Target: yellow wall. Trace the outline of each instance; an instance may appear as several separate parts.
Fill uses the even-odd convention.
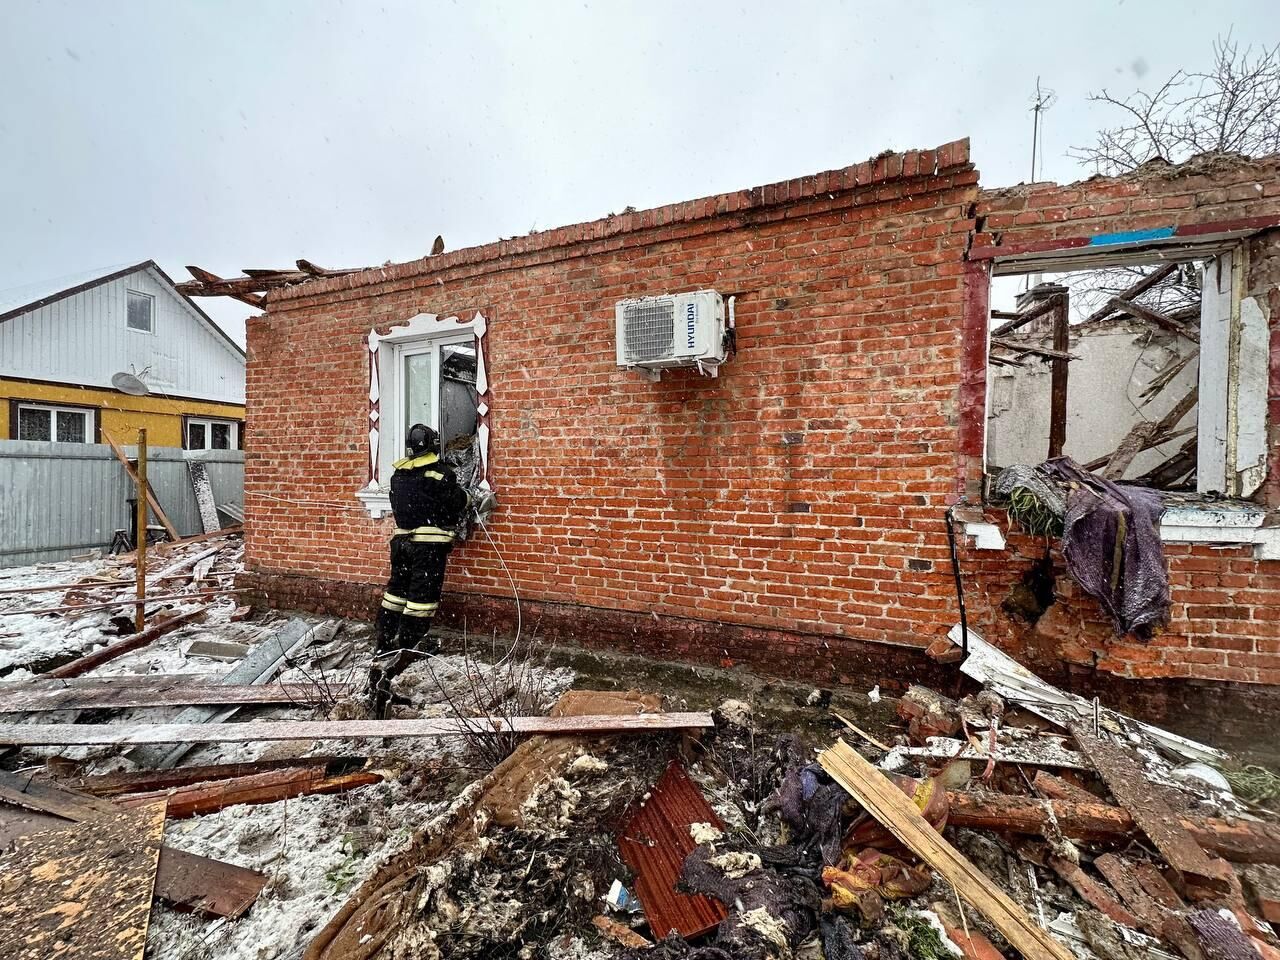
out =
[[[243,405],[166,398],[161,396],[136,397],[109,390],[75,386],[28,383],[0,378],[0,439],[11,439],[15,425],[10,424],[9,403],[10,399],[97,407],[101,431],[122,444],[135,443],[138,429],[147,428],[149,446],[182,447],[182,416],[200,416],[244,421],[245,411]]]

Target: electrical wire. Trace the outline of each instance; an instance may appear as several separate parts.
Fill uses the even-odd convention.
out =
[[[522,616],[520,600],[515,581],[508,568],[504,557],[488,530],[486,523],[477,516],[476,521],[484,532],[487,540],[494,550],[498,557],[503,570],[506,574],[510,584],[515,602],[517,618],[517,627],[515,637],[511,646],[507,652],[497,665],[500,665],[512,656],[518,645],[522,631]]]

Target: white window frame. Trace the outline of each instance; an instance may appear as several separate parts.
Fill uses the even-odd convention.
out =
[[[126,309],[125,313],[126,329],[141,334],[154,334],[156,326],[156,299],[154,295],[141,291],[126,289]],[[129,322],[129,300],[133,297],[145,298],[149,304],[149,325],[146,329],[133,326]]]
[[[379,518],[390,511],[389,486],[393,462],[404,455],[404,438],[410,425],[404,408],[405,386],[403,372],[406,357],[428,353],[432,354],[433,404],[429,426],[440,431],[440,397],[441,349],[453,344],[471,342],[476,350],[477,364],[476,384],[479,439],[483,479],[480,484],[488,489],[488,387],[484,350],[487,320],[477,312],[469,322],[454,316],[443,318],[433,314],[420,314],[383,335],[371,330],[367,340],[370,352],[369,431],[369,483],[355,494],[373,518]]]
[[[186,416],[183,420],[183,449],[211,451],[224,449],[212,447],[212,428],[214,424],[230,426],[230,446],[226,449],[230,451],[240,450],[239,437],[240,424],[236,421],[223,418],[213,418]],[[190,445],[190,438],[189,429],[192,424],[198,424],[205,427],[205,446],[197,448]]]
[[[20,439],[20,418],[23,410],[34,410],[48,413],[50,420],[50,441],[30,440],[26,442],[78,442],[76,441],[58,441],[56,418],[59,413],[75,414],[85,418],[85,439],[82,443],[93,444],[96,433],[96,421],[97,411],[91,408],[66,406],[37,402],[17,401],[18,422],[13,425],[13,439]]]

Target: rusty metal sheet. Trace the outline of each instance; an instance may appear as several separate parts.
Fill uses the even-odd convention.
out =
[[[719,901],[704,896],[683,894],[675,889],[685,859],[696,847],[688,829],[692,823],[709,823],[723,830],[723,824],[679,762],[671,763],[641,807],[626,823],[618,839],[621,857],[635,874],[635,892],[643,906],[655,939],[661,940],[674,930],[687,939],[712,931],[727,915],[727,910]]]

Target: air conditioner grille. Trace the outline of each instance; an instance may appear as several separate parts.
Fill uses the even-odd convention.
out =
[[[628,362],[643,362],[664,359],[672,355],[674,343],[675,317],[674,299],[664,299],[647,300],[626,304],[623,308],[623,319],[625,335],[625,355]]]

